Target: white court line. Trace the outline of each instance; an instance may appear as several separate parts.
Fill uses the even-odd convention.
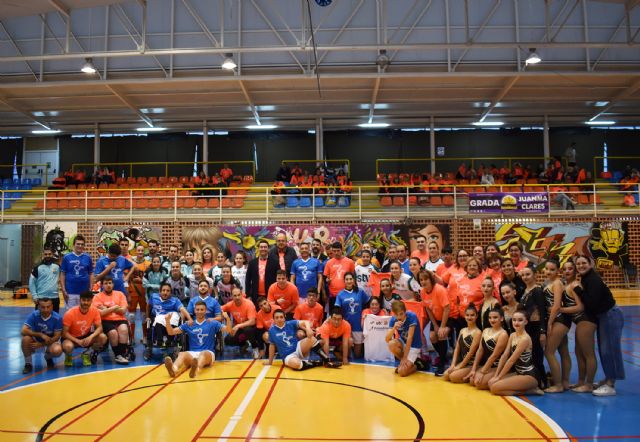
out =
[[[249,404],[255,395],[258,388],[264,379],[271,366],[264,366],[259,374],[255,379],[245,397],[233,414],[230,418],[228,423],[221,434],[219,441],[223,442],[227,441],[226,437],[229,437],[240,420]]]
[[[542,420],[546,422],[555,433],[557,438],[558,438],[558,442],[570,442],[570,440],[565,432],[557,423],[541,410],[534,405],[530,403],[515,396],[510,396],[510,398],[519,403],[530,410],[534,413],[538,415]]]

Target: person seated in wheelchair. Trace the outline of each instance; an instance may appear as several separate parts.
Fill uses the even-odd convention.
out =
[[[166,348],[175,344],[175,339],[171,338],[167,332],[166,325],[166,318],[168,317],[171,324],[176,327],[180,325],[181,319],[190,323],[192,319],[189,313],[178,298],[172,295],[172,289],[170,283],[164,282],[160,284],[160,292],[152,294],[147,305],[147,316],[152,326],[147,328],[150,336],[146,337],[150,347],[159,347]]]

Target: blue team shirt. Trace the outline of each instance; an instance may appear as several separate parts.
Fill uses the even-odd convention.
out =
[[[207,307],[206,318],[213,318],[221,315],[222,310],[218,300],[211,296],[204,298],[198,297],[191,298],[188,305],[187,310],[191,316],[195,316],[195,304],[199,301],[204,301]]]
[[[113,279],[114,286],[114,290],[120,291],[126,294],[126,290],[124,286],[124,276],[123,271],[133,268],[133,263],[122,256],[118,256],[115,261],[116,265],[110,272]],[[101,274],[111,262],[107,256],[103,256],[96,261],[95,275]]]
[[[63,258],[60,266],[61,272],[65,274],[65,287],[68,294],[80,294],[83,292],[91,289],[90,284],[90,275],[93,271],[93,261],[89,254],[85,253],[78,255],[72,252],[65,255]]]
[[[299,325],[299,320],[290,320],[285,322],[285,325],[281,328],[277,327],[275,324],[270,327],[269,332],[269,341],[275,345],[276,345],[278,353],[283,360],[289,355],[295,352],[298,343],[297,332]]]
[[[62,331],[63,327],[62,317],[54,311],[52,312],[50,317],[45,320],[42,317],[40,311],[35,311],[31,312],[25,321],[24,324],[34,332],[43,333],[50,337],[54,335],[55,332]]]
[[[413,276],[413,275],[410,270],[409,263],[410,265],[410,261],[411,260],[407,259],[402,263],[400,263],[403,273]]]
[[[300,298],[306,298],[308,288],[317,288],[318,275],[321,271],[322,264],[315,258],[309,257],[306,262],[300,258],[295,260],[292,264],[291,271],[291,275],[295,275],[295,284],[299,291]]]
[[[401,341],[406,344],[408,334],[410,327],[414,326],[415,328],[413,337],[411,345],[411,348],[421,349],[421,341],[420,334],[421,334],[419,321],[416,314],[410,311],[406,311],[406,318],[402,326],[398,328],[398,331]],[[393,327],[397,320],[397,319],[394,315],[390,320],[389,327]]]
[[[338,293],[335,303],[335,306],[342,307],[343,311],[343,317],[351,326],[351,331],[362,332],[362,328],[361,321],[363,306],[369,301],[370,297],[365,292],[358,288],[351,291],[344,289]]]
[[[179,328],[188,336],[189,342],[189,351],[199,351],[208,350],[214,352],[216,340],[216,334],[223,329],[223,324],[216,320],[211,320],[205,319],[201,324],[194,320],[191,326],[187,323],[183,323]]]
[[[151,297],[149,302],[150,310],[154,316],[160,314],[165,315],[170,312],[179,312],[181,307],[183,306],[180,300],[176,297],[172,296],[166,300],[162,300],[159,294],[155,293]]]

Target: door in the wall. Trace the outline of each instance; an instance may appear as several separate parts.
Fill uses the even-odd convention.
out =
[[[10,242],[8,238],[0,237],[0,286],[4,286],[4,285],[9,279],[9,250]]]
[[[23,178],[34,178],[39,177],[42,181],[43,185],[51,185],[54,178],[60,175],[60,171],[58,169],[58,150],[28,150],[24,152],[24,164],[31,165],[39,165],[37,166],[25,166],[23,170]]]

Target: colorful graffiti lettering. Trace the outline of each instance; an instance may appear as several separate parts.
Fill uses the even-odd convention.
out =
[[[122,238],[126,238],[129,242],[129,252],[139,245],[144,245],[146,254],[147,248],[147,244],[149,240],[154,239],[160,242],[161,234],[160,227],[146,226],[122,226],[110,227],[101,226],[98,230],[98,242],[97,247],[98,253],[102,254],[106,253],[107,249],[111,244],[118,243]]]
[[[623,268],[628,261],[627,223],[613,222],[609,223],[595,223],[591,230],[591,239],[589,240],[590,250],[598,269],[611,269],[615,267]]]

